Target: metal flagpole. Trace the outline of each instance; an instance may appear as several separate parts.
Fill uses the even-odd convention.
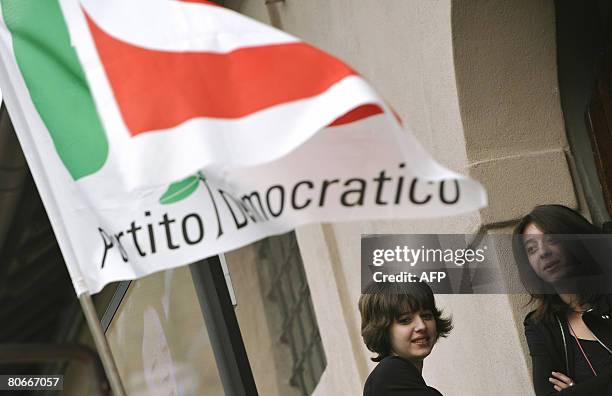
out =
[[[114,396],[126,396],[126,394],[116,365],[105,335],[98,317],[89,292],[84,292],[78,297],[88,325],[94,340],[95,344]]]

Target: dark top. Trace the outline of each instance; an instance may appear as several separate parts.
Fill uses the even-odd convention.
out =
[[[576,364],[579,357],[575,352],[573,345],[575,341],[570,332],[565,317],[561,315],[551,318],[534,321],[531,312],[524,321],[525,333],[532,361],[533,385],[537,396],[590,396],[594,395],[603,396],[612,396],[612,370],[605,368],[595,377],[580,381],[576,378]],[[612,349],[612,296],[604,296],[595,303],[593,309],[583,315],[584,322],[594,335],[609,348]],[[553,371],[560,372],[574,379],[575,385],[560,392],[556,391],[548,379]]]
[[[595,340],[588,340],[578,339],[581,345],[595,371],[598,375],[607,371],[612,371],[612,355],[600,344]],[[578,346],[574,337],[572,338],[573,353],[575,357],[574,362],[574,377],[572,377],[576,383],[582,383],[594,377],[593,372]]]
[[[370,374],[367,379],[364,388],[363,396],[442,396],[442,394],[432,387],[427,386],[423,378],[415,366],[409,361],[397,356],[388,356],[381,361]]]

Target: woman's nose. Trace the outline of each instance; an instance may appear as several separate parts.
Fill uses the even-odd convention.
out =
[[[541,257],[545,257],[549,256],[552,252],[548,243],[542,242],[540,248],[540,255]]]
[[[415,330],[423,330],[426,328],[424,320],[422,319],[420,315],[416,315],[415,319],[414,320],[415,326]]]

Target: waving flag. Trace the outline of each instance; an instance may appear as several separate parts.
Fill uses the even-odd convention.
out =
[[[77,292],[97,292],[108,282],[139,277],[153,272],[185,264],[244,245],[270,235],[282,233],[309,222],[444,216],[474,210],[487,204],[481,185],[441,167],[424,151],[409,131],[404,131],[389,108],[353,69],[331,56],[287,34],[206,1],[144,0],[1,0],[0,82],[7,106],[57,236]]]

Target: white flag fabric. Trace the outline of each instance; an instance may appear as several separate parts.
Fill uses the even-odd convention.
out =
[[[331,56],[286,34],[207,1],[141,0],[48,0],[0,0],[2,21],[0,41],[0,83],[8,109],[58,239],[77,293],[98,291],[109,282],[135,278],[202,259],[308,223],[383,218],[439,217],[475,210],[486,205],[486,194],[478,183],[441,167],[425,152],[407,128],[403,128],[389,108],[353,69]]]

